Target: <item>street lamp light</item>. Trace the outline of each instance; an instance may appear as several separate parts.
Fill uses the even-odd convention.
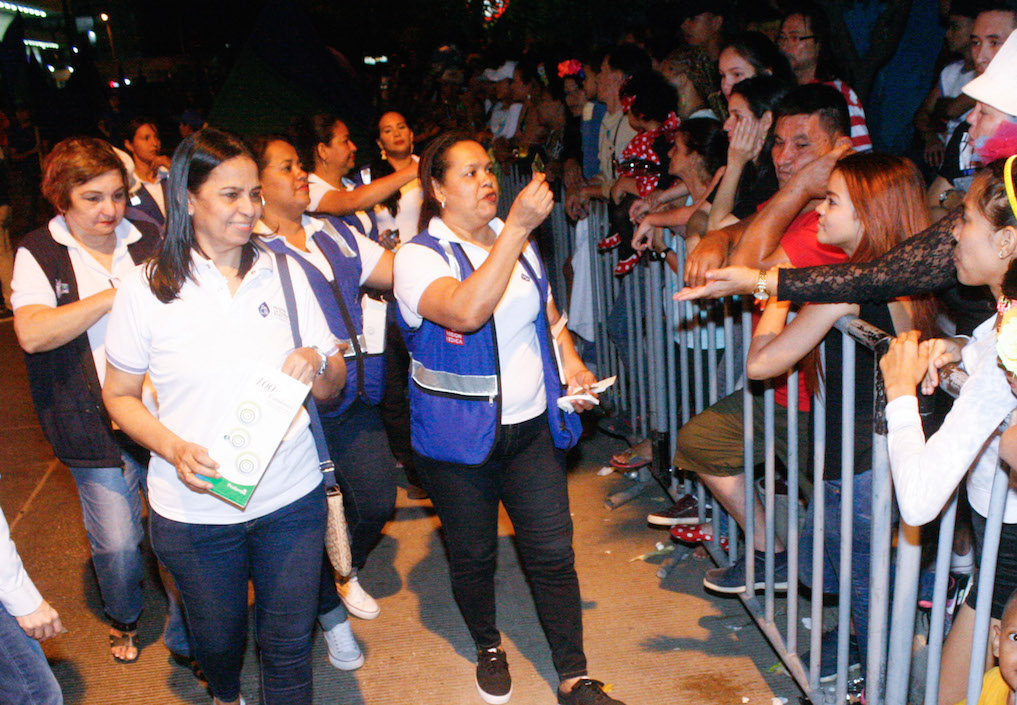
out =
[[[111,27],[109,20],[109,15],[106,13],[101,13],[99,17],[105,26],[111,50],[112,57],[115,62],[117,59],[116,52]]]

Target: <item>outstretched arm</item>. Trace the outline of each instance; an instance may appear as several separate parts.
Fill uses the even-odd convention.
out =
[[[780,299],[795,302],[880,302],[906,295],[916,295],[940,291],[958,283],[952,256],[955,242],[952,233],[962,214],[961,209],[957,209],[924,231],[904,241],[879,258],[860,264],[824,265],[799,269],[781,269],[777,275],[777,294]]]

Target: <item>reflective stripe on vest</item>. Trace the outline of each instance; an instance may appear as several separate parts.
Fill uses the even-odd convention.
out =
[[[466,375],[449,372],[432,370],[427,368],[417,360],[411,358],[410,364],[411,378],[420,386],[431,391],[472,397],[495,398],[498,393],[498,375]]]

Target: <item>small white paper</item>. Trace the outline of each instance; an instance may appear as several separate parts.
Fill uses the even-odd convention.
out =
[[[385,348],[387,303],[364,295],[361,302],[363,314],[363,334],[365,342],[365,354],[380,354],[384,352]]]
[[[220,428],[208,450],[210,456],[218,462],[221,478],[210,480],[213,486],[210,492],[243,509],[247,504],[275,452],[307,396],[310,387],[275,368],[260,364],[253,367],[252,371],[235,390],[228,417],[223,419]]]

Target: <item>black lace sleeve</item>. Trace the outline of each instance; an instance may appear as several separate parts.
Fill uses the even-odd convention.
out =
[[[780,269],[778,277],[778,298],[794,302],[841,303],[882,302],[906,295],[916,295],[937,292],[957,284],[956,272],[952,256],[955,243],[952,233],[962,214],[962,208],[958,208],[922,232],[904,241],[879,258],[863,263],[825,265],[796,269]]]

